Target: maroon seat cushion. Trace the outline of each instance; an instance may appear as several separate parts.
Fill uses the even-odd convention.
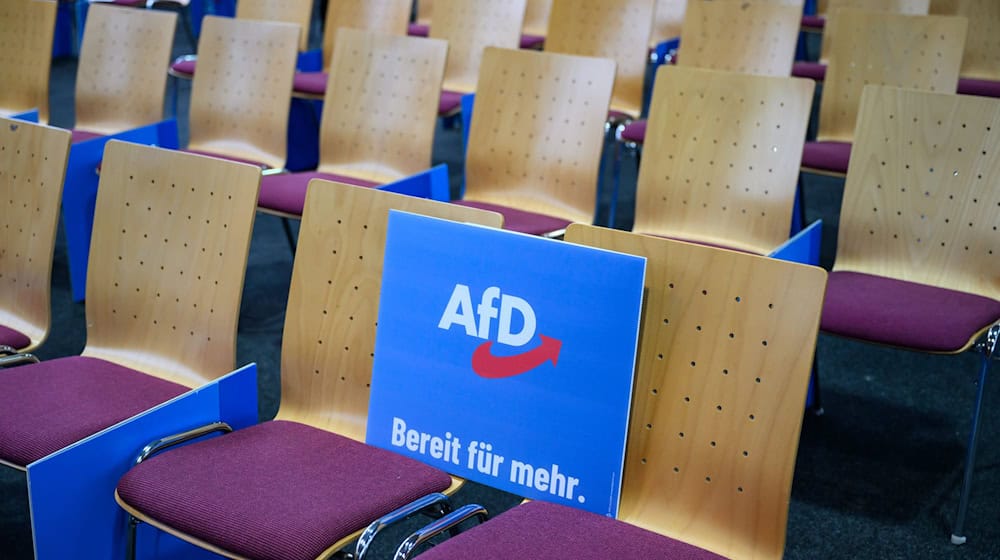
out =
[[[71,143],[75,144],[81,142],[95,138],[106,136],[102,133],[93,132],[77,129],[71,129]]]
[[[818,62],[802,62],[800,61],[793,63],[792,76],[812,79],[816,81],[822,81],[825,79],[826,65]]]
[[[841,173],[846,173],[848,169],[852,143],[829,141],[819,141],[815,142],[805,142],[802,159],[802,166],[817,169]]]
[[[376,518],[429,493],[443,491],[451,485],[450,475],[420,462],[325,431],[295,422],[271,421],[154,456],[126,473],[116,489],[122,500],[162,523],[233,553],[254,559],[311,560],[337,541],[361,529]]]
[[[461,100],[465,93],[447,90],[442,90],[439,102],[439,107],[438,112],[439,116],[447,116],[453,114],[461,110]]]
[[[9,346],[15,349],[21,349],[25,348],[31,344],[30,338],[26,335],[18,331],[0,324],[0,345],[4,345]]]
[[[944,352],[956,351],[964,347],[977,332],[1000,319],[1000,301],[972,294],[884,277],[853,272],[834,271],[829,276],[821,323],[823,331],[879,343],[927,351]]]
[[[721,556],[705,550],[611,518],[564,506],[537,501],[533,501],[514,507],[495,518],[445,541],[418,556],[422,560],[468,559],[475,558],[533,560],[571,559],[576,560],[606,560],[611,558],[625,560],[723,560]]]
[[[193,75],[195,72],[197,60],[191,59],[180,58],[171,64],[171,68],[175,73],[187,75]]]
[[[540,49],[545,41],[545,36],[526,34],[522,34],[520,38],[519,45],[521,49]]]
[[[25,466],[58,450],[185,392],[187,388],[104,360],[82,357],[67,357],[4,370],[0,376],[0,459],[19,465]]]
[[[821,16],[813,15],[802,15],[800,26],[802,27],[818,29],[821,29],[825,27],[825,18]]]
[[[628,123],[623,129],[620,136],[623,140],[633,142],[637,144],[643,144],[645,135],[647,123],[646,119],[640,119]]]
[[[429,25],[418,23],[410,23],[408,26],[408,35],[418,37],[429,37]]]
[[[571,222],[567,220],[547,215],[530,212],[513,208],[479,201],[458,200],[453,202],[460,205],[496,212],[502,214],[504,218],[503,229],[533,235],[544,235],[564,230]]]
[[[325,179],[365,187],[372,187],[380,185],[378,183],[350,177],[313,171],[309,172],[292,173],[263,176],[257,206],[268,209],[298,215],[302,214],[309,181],[314,178]]]
[[[293,81],[293,89],[295,92],[318,95],[325,95],[328,78],[328,73],[324,72],[296,72]]]
[[[966,78],[959,78],[957,93],[961,94],[983,96],[987,97],[1000,98],[1000,81],[986,80]]]

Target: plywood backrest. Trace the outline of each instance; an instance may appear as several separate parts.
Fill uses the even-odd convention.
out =
[[[386,184],[430,167],[439,96],[447,53],[447,43],[439,40],[401,36],[381,35],[353,29],[342,29],[338,34],[324,106],[321,131],[320,171],[361,178]]]
[[[48,102],[50,69],[57,3],[52,1],[9,0],[0,4],[0,85],[0,115],[11,115],[38,108],[40,122],[48,123]]]
[[[574,224],[569,228],[565,240],[647,257],[646,293],[618,519],[709,550],[735,560],[782,558],[792,478],[827,274],[822,269],[696,245]]]
[[[546,36],[549,24],[553,0],[527,0],[526,5],[522,30],[526,34],[541,36]]]
[[[0,118],[0,205],[4,210],[0,215],[0,323],[24,334],[31,340],[30,349],[45,340],[50,324],[50,284],[53,254],[62,189],[70,142],[70,133],[65,130]]]
[[[1000,80],[1000,3],[995,0],[934,0],[931,5],[931,13],[935,14],[964,16],[969,20],[969,24],[961,71],[962,77],[990,80]]]
[[[831,0],[828,8],[827,21],[823,31],[821,49],[820,62],[827,64],[835,42],[836,24],[829,20],[829,15],[841,8],[858,9],[873,12],[879,12],[912,15],[927,15],[930,7],[930,0]]]
[[[1000,100],[970,96],[957,96],[869,86],[862,97],[858,136],[855,141],[844,194],[835,269],[869,273],[982,295],[1000,300],[1000,167]]]
[[[76,128],[98,133],[112,133],[153,123],[162,119],[166,84],[166,72],[169,63],[177,17],[175,13],[151,10],[142,10],[98,4],[90,7],[80,53],[76,83]]]
[[[654,12],[655,0],[554,0],[552,8],[552,19],[545,45],[546,52],[591,56],[613,59],[616,63],[616,75],[610,106],[612,110],[623,112],[633,118],[638,118],[642,110],[644,80],[648,58],[648,46]]]
[[[327,71],[331,62],[338,29],[342,27],[367,30],[377,33],[403,36],[407,34],[411,5],[411,0],[338,0],[329,2],[326,15],[323,48],[324,71]]]
[[[650,46],[654,46],[663,41],[680,37],[682,25],[684,20],[687,4],[687,0],[656,0],[656,7]]]
[[[646,135],[646,149],[659,156],[643,158],[638,177],[634,231],[701,241],[767,255],[787,239],[791,222],[800,160],[813,97],[814,81],[802,79],[761,76],[688,68],[663,66],[653,95]]]
[[[286,133],[300,29],[298,25],[284,23],[234,19],[209,16],[204,19],[199,44],[198,70],[193,80],[190,107],[190,148],[262,163],[275,168],[283,168],[286,157]]]
[[[422,24],[429,25],[431,21],[433,4],[433,0],[415,0],[417,8],[417,22]]]
[[[244,275],[260,180],[259,168],[245,164],[115,141],[107,145],[102,166],[89,261],[86,296],[87,342],[84,354],[113,361],[194,388],[234,369],[236,333]]]
[[[499,214],[439,202],[314,179],[308,188],[290,288],[283,339],[281,375],[281,402],[277,417],[302,422],[361,441],[365,438],[388,213],[391,209],[499,228],[503,220]]]
[[[710,0],[689,0],[681,34],[681,45],[677,59],[679,65],[762,75],[789,76],[792,68],[802,12],[800,6],[758,0],[739,3]]]
[[[498,204],[586,223],[592,222],[596,205],[596,189],[600,157],[604,142],[604,128],[616,66],[613,60],[568,55],[488,48],[484,56],[466,156],[466,199]]]
[[[473,92],[480,72],[484,49],[491,47],[518,49],[525,8],[525,0],[437,0],[433,25],[430,30],[430,37],[448,41],[449,52],[443,85],[443,89],[467,93]]]
[[[838,30],[838,39],[834,45],[824,83],[824,89],[820,105],[818,140],[852,141],[862,89],[868,84],[894,86],[952,94],[956,91],[967,25],[965,18],[945,16],[913,16],[840,9],[829,18]]]
[[[242,0],[237,4],[236,19],[243,19],[282,22],[299,25],[301,31],[299,42],[299,50],[304,51],[308,50],[309,33],[312,15],[312,0]]]

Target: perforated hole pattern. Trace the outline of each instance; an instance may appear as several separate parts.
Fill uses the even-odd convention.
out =
[[[376,33],[401,36],[406,34],[411,10],[411,0],[337,0],[328,4],[323,45],[325,68],[329,67],[336,38],[336,33],[332,31],[342,27],[368,30]]]
[[[801,15],[801,8],[758,1],[736,5],[724,2],[699,1],[689,3],[682,32],[682,46],[678,54],[678,64],[687,66],[761,75],[786,76],[790,73]]]
[[[0,1],[0,85],[0,111],[20,112],[47,104],[47,93],[48,75],[50,66],[52,31],[46,28],[54,26],[54,20],[42,4],[37,3]]]
[[[431,37],[448,40],[449,48],[443,89],[464,92],[474,91],[478,76],[484,49],[490,47],[513,49],[518,47],[526,0],[485,0],[474,2],[463,0],[436,0],[434,17],[430,32]]]

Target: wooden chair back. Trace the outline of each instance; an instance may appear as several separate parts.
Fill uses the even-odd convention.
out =
[[[860,98],[865,84],[886,85],[947,93],[956,92],[966,34],[967,22],[965,18],[948,16],[913,16],[846,9],[839,9],[829,18],[838,31],[838,39],[834,45],[824,82],[824,91],[821,99],[817,140],[851,142],[854,136]]]
[[[480,75],[484,49],[491,47],[517,49],[520,43],[521,29],[525,11],[525,0],[437,0],[433,25],[430,30],[430,37],[445,40],[449,43],[449,52],[442,89],[466,93],[474,92],[477,80]]]
[[[618,519],[697,546],[735,560],[782,559],[793,472],[827,274],[819,268],[635,234],[574,224],[568,229],[565,240],[647,257],[646,295]]]
[[[433,0],[415,0],[417,9],[416,16],[416,21],[421,24],[428,25],[431,23],[433,3]]]
[[[596,205],[596,192],[600,158],[604,142],[604,128],[614,77],[614,60],[569,55],[489,48],[485,52],[478,85],[476,104],[470,129],[466,160],[466,199],[502,205],[585,223],[593,222]]]
[[[261,163],[273,168],[283,168],[286,158],[286,134],[300,30],[298,25],[207,16],[204,20],[199,45],[198,70],[193,80],[190,105],[190,135],[189,148]]]
[[[962,62],[961,75],[968,78],[999,81],[1000,77],[1000,3],[993,0],[934,0],[931,5],[931,14],[965,16],[969,22],[967,38]]]
[[[591,56],[611,59],[616,62],[616,73],[610,108],[637,119],[642,111],[645,76],[648,58],[648,48],[654,15],[655,0],[554,0],[552,4],[552,18],[545,44],[545,52]]]
[[[686,9],[687,5],[687,0],[656,0],[656,5],[651,38],[650,47],[654,47],[660,42],[671,39],[680,37]]]
[[[432,39],[375,34],[360,30],[343,29],[338,34],[324,106],[328,109],[322,115],[319,171],[360,178],[379,183],[392,182],[430,167],[438,104],[447,53],[447,42]]]
[[[499,228],[503,220],[499,214],[423,199],[314,179],[308,188],[289,294],[283,338],[281,369],[281,401],[277,418],[301,422],[360,441],[365,439],[388,212],[392,209]]]
[[[299,51],[308,51],[309,35],[312,16],[312,0],[240,0],[236,8],[236,19],[243,19],[291,23],[300,26],[301,32],[299,39]]]
[[[767,255],[787,239],[791,223],[800,161],[815,85],[812,80],[751,75],[690,68],[663,66],[653,95],[646,135],[647,148],[658,157],[642,158],[637,185],[635,221],[633,231],[709,243]]]
[[[834,43],[835,45],[836,24],[831,21],[829,16],[840,8],[855,9],[873,12],[890,13],[910,15],[928,15],[931,0],[831,0],[826,13],[826,23],[823,30],[820,58],[820,62],[828,64]]]
[[[411,8],[411,0],[338,0],[329,2],[326,15],[323,48],[324,71],[328,71],[336,41],[337,30],[343,27],[368,30],[377,33],[403,36],[407,34]]]
[[[51,320],[50,303],[52,263],[62,190],[70,143],[70,131],[8,119],[0,118],[0,200],[5,210],[0,216],[0,291],[0,324],[20,332],[30,338],[30,345],[20,350],[29,351],[42,343],[47,336]]]
[[[113,141],[107,145],[100,179],[87,280],[87,344],[82,355],[104,359],[194,388],[231,371],[235,365],[236,333],[245,270],[261,172],[254,166],[152,147]]]
[[[542,36],[547,36],[553,0],[527,0],[522,28],[523,33],[531,35]]]
[[[834,270],[845,270],[890,277],[1000,299],[1000,190],[1000,168],[997,157],[1000,152],[1000,100],[982,97],[938,94],[869,85],[862,96],[858,128],[845,187]]]
[[[791,73],[802,15],[801,4],[795,5],[757,0],[740,3],[711,0],[689,0],[684,18],[677,61],[677,65],[771,76],[787,76]]]
[[[175,13],[163,11],[141,10],[105,5],[92,5],[89,10],[79,58],[75,91],[76,117],[76,128],[92,132],[110,134],[160,121],[163,117],[166,81],[177,17]]]
[[[53,1],[13,0],[0,4],[0,84],[0,115],[10,116],[37,108],[39,112],[39,122],[48,123],[48,108],[49,82],[57,4]]]

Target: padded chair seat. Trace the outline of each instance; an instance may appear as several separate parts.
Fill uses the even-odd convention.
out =
[[[195,73],[196,65],[197,60],[185,59],[179,59],[171,64],[171,69],[176,73],[190,76]]]
[[[26,335],[18,331],[0,324],[0,345],[5,345],[17,349],[21,349],[25,348],[31,344],[30,338]]]
[[[1000,81],[965,78],[960,78],[958,84],[957,93],[961,94],[982,96],[987,97],[1000,98]]]
[[[816,142],[806,142],[803,149],[802,166],[817,169],[847,174],[852,144],[844,142],[828,141],[818,141]]]
[[[623,129],[620,136],[624,140],[636,143],[637,144],[643,144],[645,135],[647,123],[646,119],[642,119],[638,120],[635,120],[627,124]]]
[[[818,81],[822,81],[825,79],[826,65],[818,62],[796,62],[793,64],[792,75],[793,77],[809,78]]]
[[[429,32],[430,26],[426,24],[414,23],[410,23],[408,26],[408,35],[416,37],[429,37]]]
[[[531,560],[606,560],[611,558],[625,560],[721,560],[723,557],[697,547],[606,517],[569,507],[537,501],[532,501],[515,507],[487,522],[446,540],[417,557],[421,560],[433,560],[483,558]]]
[[[188,391],[188,388],[104,360],[77,356],[50,360],[4,370],[0,376],[0,458],[16,465],[25,466],[71,444]]]
[[[311,560],[337,541],[361,529],[376,518],[429,493],[443,491],[451,485],[450,475],[417,461],[297,422],[272,421],[159,454],[129,470],[120,481],[117,490],[120,499],[151,517],[185,533],[239,555],[254,559]]]
[[[450,115],[457,111],[460,111],[462,98],[465,94],[461,92],[446,90],[442,90],[439,102],[438,116],[445,116]]]
[[[526,34],[521,34],[519,45],[521,49],[540,49],[544,43],[545,40],[545,36]]]
[[[813,15],[803,15],[800,22],[801,27],[817,29],[823,29],[825,26],[825,18],[821,16]]]
[[[302,215],[308,184],[311,179],[317,178],[366,187],[374,187],[380,184],[351,177],[313,171],[309,172],[293,173],[263,176],[258,201],[259,207],[291,214]]]
[[[829,276],[821,323],[822,330],[839,335],[896,346],[932,352],[954,352],[964,347],[977,332],[1000,319],[1000,301],[972,294],[879,276],[843,271],[834,271]]]
[[[293,89],[295,92],[318,95],[325,95],[328,78],[328,73],[324,72],[296,72],[293,81]]]
[[[71,143],[74,144],[78,143],[95,138],[104,136],[104,134],[77,129],[73,129],[71,132]]]
[[[565,219],[484,202],[464,200],[457,200],[452,202],[467,207],[476,208],[500,213],[504,218],[503,229],[533,235],[545,235],[565,229],[571,222]]]

